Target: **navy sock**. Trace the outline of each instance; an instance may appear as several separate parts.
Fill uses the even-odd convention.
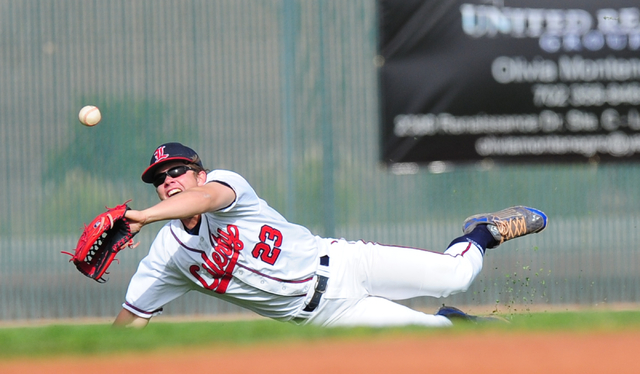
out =
[[[472,241],[481,247],[484,252],[488,248],[493,248],[499,244],[492,235],[485,224],[475,226],[473,231],[468,234],[462,236],[455,239],[450,243],[448,247],[450,247],[456,243]]]

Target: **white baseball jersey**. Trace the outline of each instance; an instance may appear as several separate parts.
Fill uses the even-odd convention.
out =
[[[191,290],[196,290],[211,294],[254,311],[263,316],[278,319],[286,319],[303,304],[304,298],[313,286],[322,246],[321,239],[315,236],[305,227],[290,223],[258,196],[246,180],[236,173],[224,170],[216,170],[208,173],[207,182],[221,182],[232,188],[237,197],[230,206],[218,211],[203,214],[198,235],[188,234],[180,220],[173,220],[162,227],[152,245],[148,256],[143,259],[130,283],[124,307],[135,314],[147,318],[157,314],[165,304]]]
[[[228,301],[270,318],[304,324],[310,323],[328,326],[347,325],[385,326],[415,324],[431,326],[448,326],[452,324],[446,317],[422,313],[392,301],[422,296],[443,297],[466,290],[482,268],[483,250],[470,242],[455,243],[443,253],[433,252],[420,249],[317,237],[304,227],[289,222],[259,197],[245,179],[232,171],[216,170],[208,173],[207,182],[223,182],[235,191],[236,199],[231,205],[219,211],[203,214],[197,235],[188,234],[180,220],[173,220],[163,226],[152,244],[148,255],[141,262],[130,283],[123,307],[140,317],[149,318],[161,312],[163,306],[189,291],[196,290]],[[315,293],[317,273],[328,277],[328,285],[314,311],[304,311],[305,306]],[[328,270],[320,265],[320,257],[328,255],[330,259]]]

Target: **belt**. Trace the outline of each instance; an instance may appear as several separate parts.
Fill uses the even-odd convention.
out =
[[[307,312],[311,312],[315,310],[318,306],[321,300],[323,294],[325,293],[328,281],[328,276],[318,274],[316,284],[314,288],[314,293],[312,297],[303,310],[303,311]],[[329,262],[329,256],[325,255],[320,258],[320,265],[328,268]]]

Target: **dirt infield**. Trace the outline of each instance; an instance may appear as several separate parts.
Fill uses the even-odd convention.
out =
[[[37,359],[0,361],[0,373],[63,373],[67,374],[92,372],[113,373],[159,374],[196,372],[201,373],[319,374],[364,373],[491,373],[530,374],[551,373],[575,374],[596,373],[640,373],[640,365],[637,350],[640,343],[640,331],[609,333],[580,332],[576,333],[560,332],[546,333],[472,332],[459,333],[452,330],[452,334],[440,333],[423,337],[376,338],[365,341],[352,339],[337,339],[275,346],[263,345],[230,348],[204,347],[195,351],[166,351],[145,354],[75,358]]]

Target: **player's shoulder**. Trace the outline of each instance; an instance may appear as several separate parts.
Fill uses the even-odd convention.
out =
[[[220,169],[210,171],[207,175],[207,182],[211,181],[229,179],[241,179],[246,181],[246,180],[243,176],[236,172],[230,170]]]
[[[177,239],[183,227],[179,220],[172,220],[165,223],[158,231],[150,247],[149,254],[158,261],[160,259],[168,260],[173,253],[179,248],[179,243]]]
[[[158,231],[156,235],[155,241],[160,242],[164,242],[169,238],[173,237],[172,230],[172,226],[176,227],[180,227],[176,223],[180,221],[178,220],[171,220],[162,225],[162,226]]]
[[[171,225],[173,221],[178,221],[176,220],[169,220],[164,223],[160,229],[159,232],[166,233],[166,232],[171,230]]]
[[[239,207],[252,207],[260,205],[260,199],[255,190],[245,178],[236,172],[228,170],[214,170],[209,172],[207,178],[207,183],[214,182],[218,182],[227,186],[233,190],[236,196],[235,201],[225,209],[218,211],[218,213],[225,213],[234,210]]]
[[[214,182],[220,182],[229,186],[234,189],[241,188],[251,188],[250,184],[243,176],[236,172],[222,169],[210,171],[207,175],[207,183]]]

